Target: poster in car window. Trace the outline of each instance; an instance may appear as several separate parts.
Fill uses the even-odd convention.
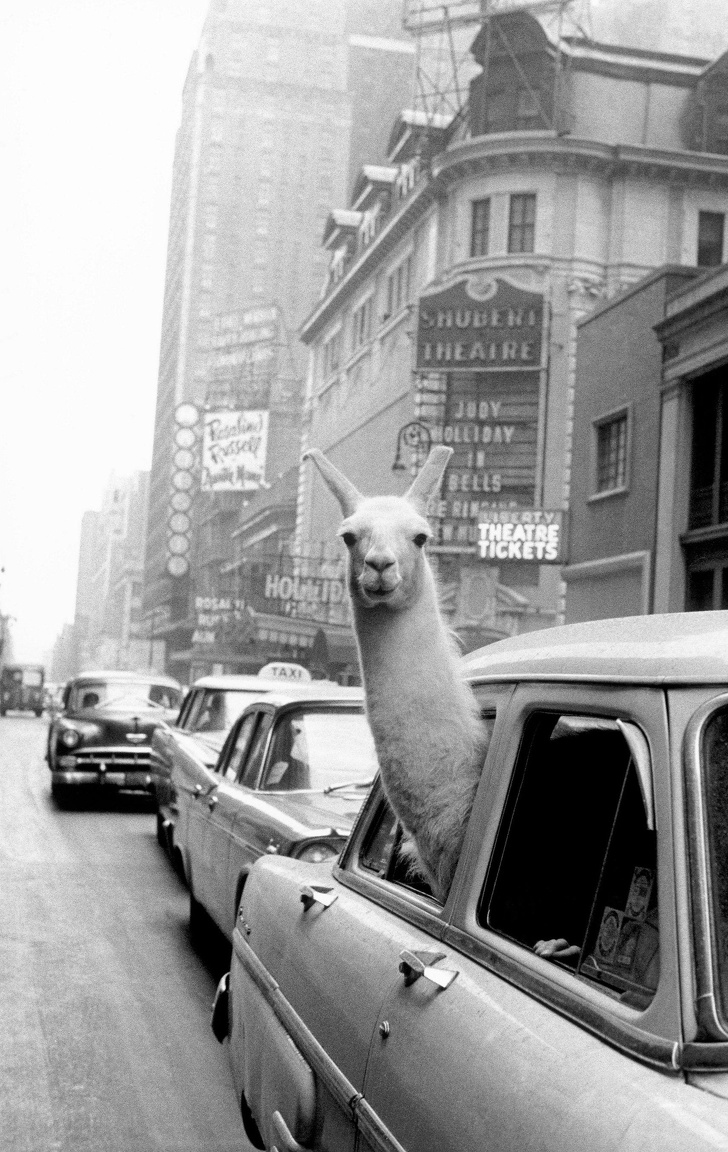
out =
[[[204,418],[201,461],[202,466],[200,487],[202,491],[211,492],[229,491],[246,492],[258,490],[264,483],[267,447],[269,414],[266,409],[236,411],[224,410],[205,413]]]

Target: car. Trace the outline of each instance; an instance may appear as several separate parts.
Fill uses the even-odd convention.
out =
[[[379,782],[373,787],[340,858],[317,863],[274,855],[257,860],[245,885],[233,936],[232,966],[217,992],[212,1022],[218,1039],[226,1039],[249,1147],[442,1152],[487,1147],[497,1152],[537,1148],[542,1152],[627,1149],[706,1152],[728,1142],[728,612],[639,617],[571,625],[500,641],[463,659],[463,670],[475,692],[490,741],[452,885],[442,902],[401,858],[400,829]]]
[[[175,863],[180,864],[180,850],[175,844],[175,831],[179,818],[179,803],[178,788],[172,784],[173,766],[177,764],[176,783],[182,783],[182,824],[177,835],[183,838],[186,825],[185,797],[189,794],[186,785],[190,776],[196,784],[200,765],[213,768],[218,759],[226,737],[234,721],[250,701],[279,687],[281,679],[288,678],[297,666],[280,663],[266,666],[257,675],[226,675],[206,676],[196,680],[187,693],[174,724],[160,724],[152,736],[152,768],[158,841]],[[299,677],[306,671],[301,667]]]
[[[10,710],[33,711],[38,718],[42,715],[44,704],[44,680],[45,670],[42,665],[30,664],[5,664],[0,670],[0,716],[4,716]]]
[[[231,729],[214,770],[199,766],[195,782],[188,773],[180,779],[177,759],[173,767],[173,782],[180,796],[180,811],[187,810],[176,845],[190,892],[190,920],[193,936],[211,918],[223,935],[231,938],[240,897],[252,864],[262,855],[294,856],[306,860],[333,860],[340,852],[378,768],[373,743],[364,712],[362,690],[315,682],[283,688],[261,696],[246,708]]]
[[[151,736],[159,724],[173,719],[179,711],[183,690],[177,681],[167,676],[123,671],[89,671],[70,679],[64,687],[60,712],[54,713],[49,725],[46,758],[51,775],[51,793],[59,803],[82,790],[130,790],[152,793]]]

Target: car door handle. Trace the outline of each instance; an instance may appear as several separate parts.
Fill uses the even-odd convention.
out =
[[[300,900],[307,912],[316,902],[325,907],[329,907],[335,902],[338,897],[333,888],[314,885],[304,886],[300,889]]]
[[[217,805],[219,801],[217,796],[213,795],[208,798],[207,802],[209,811],[212,811]]]
[[[306,1148],[295,1140],[280,1112],[276,1110],[272,1116],[272,1124],[275,1134],[277,1143],[272,1147],[271,1152],[279,1152],[278,1145],[283,1152],[307,1152]]]
[[[404,975],[407,986],[413,983],[422,976],[442,989],[449,987],[458,974],[458,970],[437,969],[433,965],[446,958],[446,954],[439,952],[411,952],[404,949],[400,954],[399,971]]]

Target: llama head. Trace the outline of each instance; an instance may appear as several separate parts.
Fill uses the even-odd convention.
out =
[[[432,533],[425,515],[428,499],[436,490],[453,449],[436,445],[408,491],[403,497],[388,496],[367,498],[317,449],[308,450],[303,457],[313,460],[327,485],[340,503],[344,517],[338,533],[348,548],[351,594],[357,603],[364,608],[384,607],[391,610],[404,608],[417,596],[426,566],[423,548]]]

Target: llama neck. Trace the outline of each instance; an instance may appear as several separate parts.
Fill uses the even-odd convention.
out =
[[[354,602],[354,616],[362,673],[370,715],[378,701],[388,701],[390,707],[397,708],[396,701],[405,698],[411,685],[416,691],[418,700],[432,696],[436,698],[442,695],[444,684],[451,678],[459,682],[454,659],[452,643],[440,615],[434,579],[430,570],[426,568],[418,595],[407,608],[390,612],[385,608],[365,609]]]

